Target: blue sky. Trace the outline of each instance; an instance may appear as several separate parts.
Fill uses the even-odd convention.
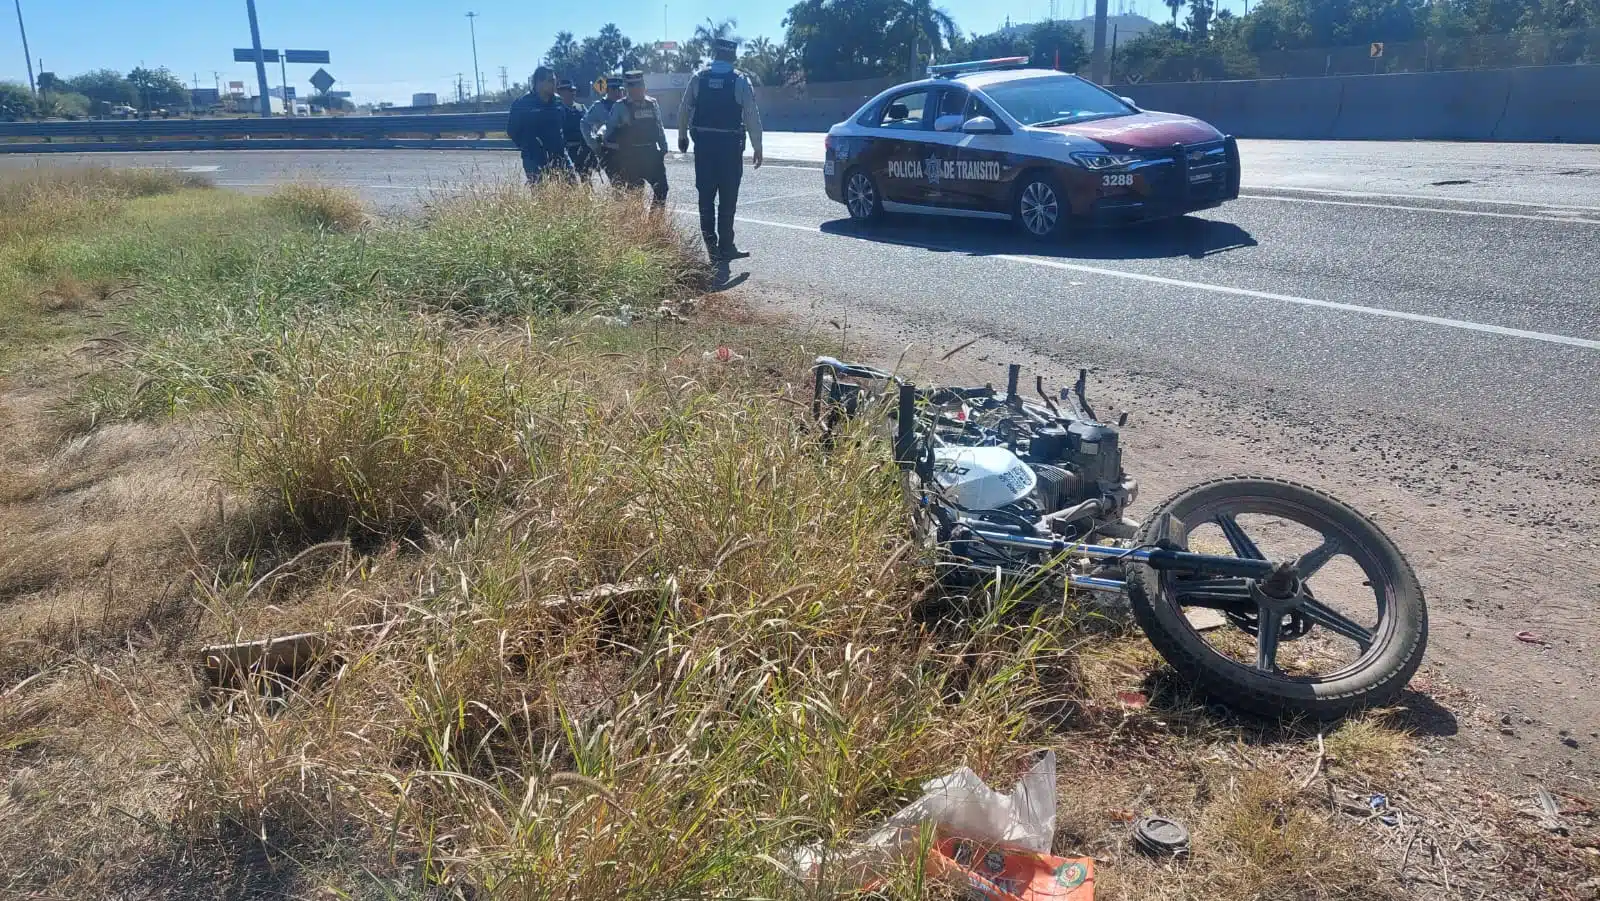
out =
[[[558,3],[500,0],[257,0],[264,47],[329,50],[333,62],[326,67],[357,100],[391,100],[406,104],[414,91],[452,92],[457,71],[471,79],[472,57],[466,11],[477,11],[478,57],[486,87],[498,87],[502,65],[514,80],[526,78],[560,29],[584,36],[613,21],[637,42],[663,38],[663,4],[657,0]],[[202,87],[239,79],[254,87],[253,66],[232,63],[232,48],[250,45],[244,0],[145,0],[21,0],[35,67],[67,75],[102,66],[125,71],[139,64],[166,66],[188,83],[197,79]],[[680,40],[706,18],[737,18],[741,37],[781,37],[780,22],[792,0],[739,4],[718,0],[666,0],[666,34]],[[934,0],[952,13],[964,31],[984,33],[1002,24],[1008,15],[1018,22],[1046,18],[1050,0]],[[0,7],[0,79],[26,82],[22,49],[10,1]],[[289,66],[289,82],[304,94],[314,66]],[[1166,14],[1158,0],[1111,0],[1136,3],[1144,15]],[[1059,0],[1063,18],[1080,15],[1085,0]],[[279,84],[279,69],[271,66],[268,83]]]

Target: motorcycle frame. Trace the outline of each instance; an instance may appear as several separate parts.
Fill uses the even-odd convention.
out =
[[[1180,521],[1167,514],[1153,532],[1158,536],[1155,546],[1128,548],[998,531],[956,514],[955,525],[964,530],[963,539],[967,536],[990,545],[1067,559],[1145,565],[1160,571],[1183,575],[1241,579],[1257,583],[1266,594],[1277,596],[1291,595],[1300,583],[1294,562],[1195,553],[1186,549],[1187,527]],[[921,389],[896,375],[864,366],[844,363],[831,357],[818,357],[814,363],[813,418],[821,418],[823,395],[822,372],[830,369],[837,376],[892,382],[897,386],[896,431],[894,445],[895,462],[903,470],[916,473],[926,483],[932,479],[931,458],[916,435],[916,401],[943,393],[959,397],[993,396],[993,388],[945,388]],[[1065,577],[1069,586],[1100,593],[1125,594],[1126,580],[1070,573]],[[1020,366],[1009,366],[1006,403],[1016,405]],[[1083,392],[1086,373],[1081,372],[1075,389],[1079,410],[1092,420],[1093,416]],[[1219,601],[1208,605],[1227,610],[1230,605]],[[923,504],[938,503],[924,496]]]

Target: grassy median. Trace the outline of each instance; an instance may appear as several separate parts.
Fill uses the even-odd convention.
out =
[[[348,194],[302,185],[264,199],[219,193],[167,174],[44,176],[0,190],[0,304],[6,304],[0,461],[0,743],[0,886],[62,897],[831,897],[846,886],[805,887],[784,871],[791,850],[805,843],[841,847],[918,794],[919,783],[964,762],[1004,791],[1040,747],[1061,757],[1059,852],[1101,857],[1100,897],[1394,898],[1403,891],[1302,778],[1316,753],[1303,736],[1219,722],[1168,682],[1142,639],[1116,630],[1088,631],[1072,606],[1020,612],[1001,589],[925,611],[931,583],[909,550],[895,474],[882,447],[865,438],[823,453],[803,426],[792,382],[804,374],[797,338],[685,309],[707,278],[684,235],[639,207],[581,191],[490,188],[435,200],[417,220],[373,223]],[[196,668],[201,645],[307,632],[335,635],[323,668],[267,691],[215,692]],[[1410,745],[1377,717],[1344,726],[1317,771],[1358,787],[1403,769]],[[1182,817],[1196,833],[1195,859],[1183,866],[1140,860],[1123,838],[1130,810]],[[895,897],[939,894],[909,874]],[[742,361],[705,353],[725,342],[741,349]],[[1147,691],[1158,704],[1129,706],[1128,690]]]

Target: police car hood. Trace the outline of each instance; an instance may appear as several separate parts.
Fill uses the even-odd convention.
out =
[[[1109,152],[1122,152],[1169,147],[1176,143],[1191,144],[1219,140],[1224,137],[1218,130],[1202,121],[1182,115],[1156,112],[1141,112],[1133,115],[1119,116],[1044,128],[1028,128],[1029,132],[1037,136],[1058,135],[1077,149],[1103,150]]]

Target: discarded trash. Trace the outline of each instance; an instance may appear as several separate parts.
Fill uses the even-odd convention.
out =
[[[1115,694],[1120,703],[1130,708],[1139,709],[1145,708],[1148,704],[1148,698],[1144,693],[1133,691],[1119,691]]]
[[[1390,812],[1386,795],[1379,793],[1373,793],[1369,798],[1369,808],[1376,814],[1379,821],[1388,826],[1399,826],[1399,813]]]
[[[922,828],[930,825],[935,831],[935,842],[923,865],[929,872],[954,878],[984,897],[998,901],[1043,901],[1048,898],[1087,901],[1093,897],[1092,860],[1054,857],[1049,852],[1055,830],[1056,764],[1054,751],[1047,751],[1006,796],[991,789],[967,766],[923,784],[924,795],[896,813],[852,851],[825,857],[823,851],[814,847],[802,848],[793,855],[798,877],[813,882],[824,872],[870,891],[903,866],[920,845]]]
[[[1521,631],[1515,634],[1517,639],[1526,643],[1537,644],[1542,645],[1546,643],[1542,638],[1535,633],[1530,631]]]
[[[1226,625],[1228,621],[1220,611],[1210,608],[1190,607],[1184,609],[1184,616],[1194,630],[1198,632],[1212,630]]]
[[[1034,852],[988,847],[961,838],[948,838],[939,842],[930,856],[929,870],[963,886],[976,896],[991,901],[1090,901],[1093,897],[1093,865],[1091,860],[1062,858]]]
[[[1186,828],[1174,820],[1157,816],[1146,816],[1134,822],[1133,829],[1133,836],[1136,846],[1146,853],[1157,857],[1182,858],[1189,856],[1190,837]]]
[[[718,346],[715,351],[707,351],[702,354],[703,359],[710,361],[714,360],[717,362],[726,363],[739,361],[745,358],[727,346]]]

